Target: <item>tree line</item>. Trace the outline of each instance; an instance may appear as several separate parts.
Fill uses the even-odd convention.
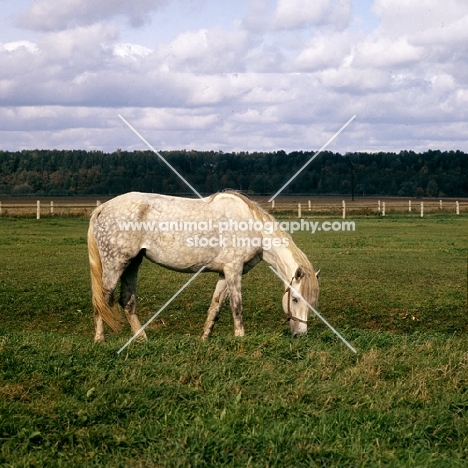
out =
[[[137,191],[172,194],[191,194],[190,190],[152,151],[138,151],[128,152],[119,149],[112,153],[78,150],[25,150],[16,152],[0,151],[0,194],[15,196],[34,195],[38,196],[85,195],[97,194],[116,195],[130,191]],[[423,153],[416,153],[412,151],[368,153],[354,152],[343,155],[327,151],[322,153],[303,171],[293,181],[283,193],[316,195],[343,194],[419,197],[468,197],[468,154],[461,151],[448,151],[430,150]],[[209,151],[191,151],[181,150],[161,152],[165,159],[191,183],[200,193],[209,194],[228,188],[239,190],[252,195],[273,194],[313,156],[314,152],[242,152],[228,153]]]

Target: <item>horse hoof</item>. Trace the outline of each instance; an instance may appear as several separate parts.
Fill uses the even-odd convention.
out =
[[[140,343],[146,342],[148,340],[146,334],[147,333],[141,332],[135,339],[136,341]]]

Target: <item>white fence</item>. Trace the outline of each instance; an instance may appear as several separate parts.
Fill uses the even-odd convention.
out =
[[[294,197],[279,197],[269,204],[265,197],[253,197],[265,209],[275,215],[295,216],[300,217],[316,217],[334,215],[342,217],[343,219],[355,216],[370,216],[375,215],[384,217],[399,214],[404,214],[423,217],[428,215],[441,214],[468,214],[468,199],[455,200],[451,199],[426,199],[422,200],[398,198],[367,198],[354,201],[335,198],[330,199],[318,197],[314,198],[297,197],[300,201],[296,201]],[[35,217],[39,220],[41,217],[80,216],[88,217],[95,207],[100,205],[101,200],[49,200],[25,201],[17,202],[13,199],[0,201],[0,216],[8,216]]]
[[[344,219],[351,216],[355,216],[378,215],[383,217],[397,214],[418,215],[423,218],[425,215],[444,214],[451,214],[460,215],[460,213],[468,213],[468,200],[440,199],[409,200],[403,198],[379,199],[375,198],[355,201],[334,199],[329,201],[314,199],[299,203],[274,201],[269,204],[261,200],[258,200],[262,207],[274,214],[297,214],[298,218],[302,217],[326,215],[332,214],[339,215]]]

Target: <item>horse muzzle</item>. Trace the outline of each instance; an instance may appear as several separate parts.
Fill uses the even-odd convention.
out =
[[[303,321],[299,322],[291,318],[290,321],[290,329],[292,337],[296,338],[307,333],[307,322]]]

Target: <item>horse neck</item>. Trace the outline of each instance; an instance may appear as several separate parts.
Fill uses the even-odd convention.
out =
[[[272,247],[271,249],[263,251],[263,259],[280,273],[284,279],[288,280],[292,278],[298,266],[298,264],[290,248],[291,245],[287,247]]]

